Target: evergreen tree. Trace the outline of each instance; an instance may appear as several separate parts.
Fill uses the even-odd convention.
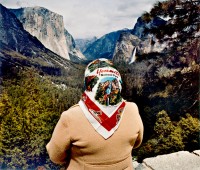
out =
[[[186,117],[182,117],[180,121],[178,122],[177,127],[181,129],[181,135],[183,140],[182,140],[185,147],[184,149],[187,150],[192,151],[200,148],[199,134],[200,130],[200,120],[197,118],[192,117],[190,114],[186,114]]]
[[[145,143],[143,145],[139,150],[137,154],[138,154],[138,158],[140,161],[145,158],[163,154],[166,154],[179,151],[182,150],[187,150],[192,151],[199,148],[199,141],[200,121],[196,118],[194,118],[189,114],[186,115],[186,118],[182,117],[179,122],[172,122],[166,111],[163,110],[157,114],[157,119],[154,128],[155,132],[153,136]]]

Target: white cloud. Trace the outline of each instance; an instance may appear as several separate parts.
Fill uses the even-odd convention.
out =
[[[31,6],[41,6],[46,8],[61,15],[63,15],[65,27],[72,35],[75,38],[83,38],[95,36],[99,37],[107,33],[121,29],[126,28],[132,29],[138,17],[145,11],[149,11],[151,7],[157,0],[142,0],[138,1],[134,0],[78,0],[64,0],[66,1],[58,0],[36,0],[32,1],[28,0],[0,0],[0,4],[1,3],[8,8],[15,8]]]

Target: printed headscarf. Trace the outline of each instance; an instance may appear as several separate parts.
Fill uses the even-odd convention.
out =
[[[122,82],[120,74],[114,67],[112,62],[107,59],[98,59],[88,64],[88,65],[85,71],[84,91],[81,100],[78,102],[85,115],[88,120],[98,133],[106,139],[110,137],[116,131],[119,126],[123,113],[126,104],[121,95],[122,86]]]

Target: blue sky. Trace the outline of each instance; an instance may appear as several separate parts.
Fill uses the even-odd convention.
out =
[[[65,27],[74,38],[87,38],[95,36],[100,37],[107,33],[125,28],[132,29],[138,17],[144,12],[150,10],[153,5],[158,0],[0,0],[0,3],[8,8],[15,8],[26,7],[39,6],[44,7],[63,16],[64,22]]]

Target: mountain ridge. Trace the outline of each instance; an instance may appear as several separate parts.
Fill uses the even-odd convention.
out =
[[[82,51],[83,54],[85,50],[94,42],[98,39],[95,35],[94,37],[90,38],[80,39],[82,38],[76,39],[75,40],[76,44],[78,48]]]
[[[84,52],[84,54],[88,60],[93,60],[99,58],[103,58],[112,59],[115,46],[117,41],[119,37],[122,32],[127,31],[128,30],[119,30],[117,31],[116,31],[106,34],[92,43]]]
[[[22,66],[26,66],[30,67],[32,66],[48,74],[62,75],[63,70],[67,70],[72,67],[72,63],[65,59],[48,49],[35,37],[34,37],[28,32],[24,29],[22,24],[12,12],[4,6],[0,4],[0,26],[1,24],[0,33],[0,41],[1,49],[0,47],[1,61],[1,68],[4,70],[9,69],[9,67]]]

